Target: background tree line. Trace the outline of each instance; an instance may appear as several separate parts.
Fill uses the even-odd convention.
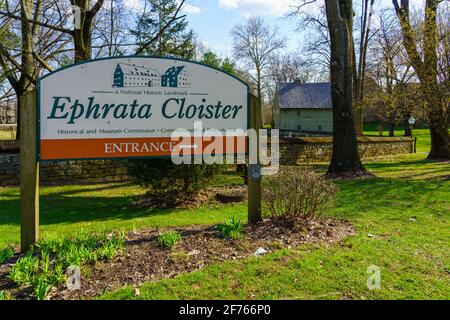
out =
[[[270,122],[270,106],[275,94],[277,83],[297,81],[302,82],[331,81],[334,111],[334,154],[330,172],[364,172],[356,147],[356,135],[362,133],[362,110],[372,108],[382,124],[390,129],[392,135],[395,123],[404,122],[412,115],[427,122],[431,130],[432,146],[429,159],[450,159],[450,139],[448,134],[449,46],[448,6],[444,6],[440,0],[426,0],[424,8],[411,8],[410,0],[392,1],[392,7],[379,11],[375,0],[348,0],[312,1],[298,0],[298,5],[285,19],[296,19],[298,30],[310,30],[296,52],[286,51],[287,41],[276,27],[270,27],[261,17],[252,17],[232,28],[233,48],[232,58],[223,59],[213,52],[204,49],[197,41],[194,30],[190,29],[183,8],[185,1],[171,0],[145,0],[141,8],[128,8],[124,0],[62,0],[0,0],[0,92],[3,97],[14,95],[18,97],[33,89],[39,76],[65,65],[93,58],[136,54],[173,56],[197,60],[223,69],[240,77],[252,87],[254,92],[265,104],[266,122]],[[320,10],[307,10],[313,2],[319,5]],[[74,6],[80,10],[72,13]]]

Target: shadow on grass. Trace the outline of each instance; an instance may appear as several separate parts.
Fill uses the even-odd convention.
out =
[[[40,221],[41,225],[47,225],[63,223],[88,222],[116,219],[124,220],[144,217],[148,217],[154,215],[165,215],[181,210],[178,209],[157,210],[136,208],[131,204],[141,196],[135,194],[115,196],[111,193],[106,196],[73,196],[73,194],[95,192],[102,191],[133,186],[132,184],[115,185],[86,188],[77,188],[77,186],[71,186],[75,190],[71,190],[56,192],[46,192],[40,196]],[[16,193],[5,199],[0,198],[0,225],[20,225],[20,195]]]
[[[158,210],[135,208],[131,205],[139,196],[134,194],[129,196],[123,195],[115,197],[110,194],[106,196],[67,196],[82,192],[89,192],[89,190],[102,190],[106,187],[100,187],[46,194],[41,196],[41,224],[45,225],[114,220],[129,220],[153,216],[162,216],[177,212],[184,211],[188,214],[189,210],[178,209]],[[416,180],[400,179],[372,178],[366,179],[339,181],[335,182],[340,188],[335,206],[335,211],[345,213],[343,217],[361,213],[366,206],[382,208],[394,200],[401,206],[407,208],[415,205],[415,199],[429,195],[434,192],[449,187],[444,184],[438,184],[432,183],[428,180]],[[0,224],[20,225],[19,213],[19,196],[8,199],[0,200]]]
[[[420,159],[422,160],[417,160],[407,161],[409,160],[402,161],[388,162],[390,161],[370,162],[366,162],[365,164],[368,168],[375,169],[391,168],[394,169],[404,167],[404,166],[417,167],[419,168],[424,165],[437,164],[445,164],[449,162],[433,161],[434,160]]]
[[[390,215],[397,218],[410,209],[418,209],[420,206],[425,208],[429,205],[429,201],[440,202],[445,203],[448,195],[448,185],[442,183],[442,180],[436,179],[440,183],[434,183],[424,179],[409,179],[397,178],[393,179],[385,178],[374,178],[372,179],[337,181],[334,183],[340,188],[333,212],[340,217],[347,218],[363,215],[367,213],[373,214],[373,213]],[[395,206],[395,214],[391,211]]]

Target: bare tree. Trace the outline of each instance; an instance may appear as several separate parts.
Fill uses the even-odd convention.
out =
[[[364,105],[375,106],[380,122],[383,127],[387,123],[389,127],[389,135],[394,136],[395,124],[400,120],[406,121],[412,114],[414,109],[415,116],[419,116],[412,104],[409,102],[415,87],[413,83],[408,83],[415,80],[415,73],[408,60],[401,41],[401,30],[394,13],[390,10],[383,10],[379,17],[378,30],[371,47],[368,52],[369,58],[366,83],[370,77],[376,84],[369,87],[366,91],[364,100],[362,101]],[[409,125],[405,125],[405,135],[410,135],[409,130]],[[416,102],[416,106],[421,104]]]
[[[132,24],[135,19],[134,16],[139,14],[135,8],[127,8],[124,4],[124,0],[106,0],[102,10],[98,12],[93,28],[92,44],[93,53],[93,57],[97,58],[106,56],[111,57],[134,53],[136,45],[133,40],[134,38],[130,31],[132,28]]]
[[[311,81],[313,79],[315,71],[309,63],[302,58],[299,54],[293,53],[288,53],[284,54],[276,54],[270,59],[269,70],[270,76],[270,80],[273,84],[282,83],[292,82],[297,81],[304,83]]]
[[[369,44],[371,28],[372,24],[373,8],[375,0],[362,0],[360,20],[360,31],[359,46],[358,63],[356,63],[356,53],[354,51],[355,69],[353,73],[354,77],[355,115],[355,129],[357,134],[363,134],[363,117],[362,102],[364,98],[364,87],[366,71],[367,52]],[[355,50],[354,46],[352,50]]]
[[[257,87],[257,96],[262,101],[263,81],[268,75],[268,69],[272,56],[286,46],[286,39],[280,36],[277,28],[271,28],[265,24],[263,18],[259,17],[252,17],[247,20],[246,24],[234,26],[231,32],[233,39],[233,55],[236,60],[245,63],[250,72],[248,72],[249,77],[253,79]]]
[[[395,10],[400,22],[403,38],[403,43],[411,64],[415,70],[420,81],[422,93],[428,109],[428,122],[430,127],[431,141],[431,149],[427,159],[446,160],[450,159],[450,137],[448,129],[449,122],[448,109],[448,100],[444,91],[445,85],[439,82],[438,52],[439,40],[437,24],[438,5],[442,0],[426,0],[425,5],[425,14],[423,24],[423,54],[419,50],[419,43],[418,36],[411,23],[410,14],[409,0],[401,0],[400,5],[397,0],[392,0]]]
[[[358,43],[358,46],[353,45],[354,72],[353,70],[354,101],[353,106],[355,110],[355,127],[357,134],[362,134],[363,130],[363,117],[362,102],[364,99],[364,83],[366,76],[366,70],[367,52],[370,42],[376,31],[372,30],[372,20],[375,0],[362,0],[360,6],[352,5],[355,22],[359,20],[359,24],[353,25],[354,32],[353,39],[354,43]],[[289,15],[298,19],[297,30],[311,30],[312,32],[308,34],[305,40],[304,50],[313,64],[321,66],[326,70],[330,70],[330,38],[325,9],[325,5],[327,1],[305,0],[298,0],[298,4],[293,11]],[[309,5],[314,3],[319,6],[319,10],[311,10]]]
[[[330,60],[330,40],[326,17],[325,4],[320,2],[312,1],[299,0],[299,3],[295,10],[288,14],[288,17],[294,17],[297,21],[297,25],[296,30],[299,32],[305,32],[305,34],[301,48],[302,52],[308,62],[309,66],[313,68],[318,73],[326,74],[327,81],[329,80]],[[318,6],[318,10],[310,10],[309,5],[314,3]]]
[[[60,18],[55,15],[51,8],[51,4],[40,0],[34,2],[31,0],[23,0],[11,5],[7,1],[5,8],[7,14],[0,16],[0,20],[2,24],[0,32],[8,34],[12,41],[7,41],[0,43],[0,65],[3,71],[4,76],[7,80],[18,98],[34,88],[36,80],[39,76],[42,69],[50,68],[47,61],[55,57],[68,41],[58,33],[51,29],[43,26],[54,22]],[[19,104],[17,120],[20,120],[20,104]],[[20,131],[18,129],[16,138],[20,139]],[[16,14],[20,15],[20,19],[15,19]]]
[[[352,0],[330,0],[325,2],[328,25],[331,43],[331,58],[330,62],[331,68],[331,81],[333,112],[333,149],[331,162],[328,170],[327,175],[332,177],[337,176],[356,176],[365,174],[366,170],[362,164],[358,151],[355,127],[353,103],[354,99],[353,86],[354,75],[353,34],[353,9]]]
[[[444,85],[448,96],[450,93],[450,24],[448,23],[450,16],[450,4],[447,3],[446,6],[442,6],[440,12],[438,12],[438,17],[437,21],[438,25],[438,35],[439,39],[437,51],[438,57],[438,82]]]
[[[52,23],[44,22],[34,18],[34,16],[21,14],[20,17],[9,11],[0,11],[0,15],[6,16],[21,21],[25,24],[30,24],[35,30],[38,26],[47,28],[64,33],[71,36],[73,40],[75,56],[75,62],[91,59],[92,55],[92,31],[95,18],[97,14],[104,4],[104,0],[97,0],[91,7],[91,1],[87,0],[70,0],[70,4],[74,10],[75,27],[73,30],[67,27],[66,21],[62,19],[59,19],[58,23]],[[52,1],[50,2],[54,9],[54,14],[62,16],[67,14],[67,10],[60,10],[61,5],[60,1]],[[20,1],[22,7],[26,7],[26,1]],[[36,1],[36,5],[43,2],[44,1]]]

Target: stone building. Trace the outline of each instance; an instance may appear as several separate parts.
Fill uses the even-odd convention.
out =
[[[331,87],[330,83],[302,83],[295,82],[291,83],[284,83],[278,84],[273,109],[274,127],[278,129],[288,129],[309,132],[316,132],[331,133],[333,130],[333,119],[331,95]]]

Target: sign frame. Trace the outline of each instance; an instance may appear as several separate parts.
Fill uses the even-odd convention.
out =
[[[194,64],[214,70],[234,79],[242,84],[246,87],[247,95],[246,101],[247,115],[247,127],[241,129],[248,130],[251,126],[251,102],[250,104],[251,91],[250,86],[238,77],[218,68],[199,62],[180,58],[148,55],[150,56],[129,55],[131,56],[107,57],[87,60],[68,65],[48,73],[37,79],[36,84],[36,132],[37,130],[36,139],[36,161],[41,163],[54,162],[75,161],[112,160],[148,159],[163,158],[171,158],[171,155],[153,156],[139,156],[117,157],[106,157],[84,158],[45,159],[41,159],[41,108],[40,99],[42,86],[41,81],[51,76],[64,70],[82,65],[100,61],[127,59],[150,59],[169,60],[189,63]],[[223,152],[224,156],[228,154]],[[203,156],[201,154],[194,156]],[[237,154],[235,153],[228,153],[229,154]]]

